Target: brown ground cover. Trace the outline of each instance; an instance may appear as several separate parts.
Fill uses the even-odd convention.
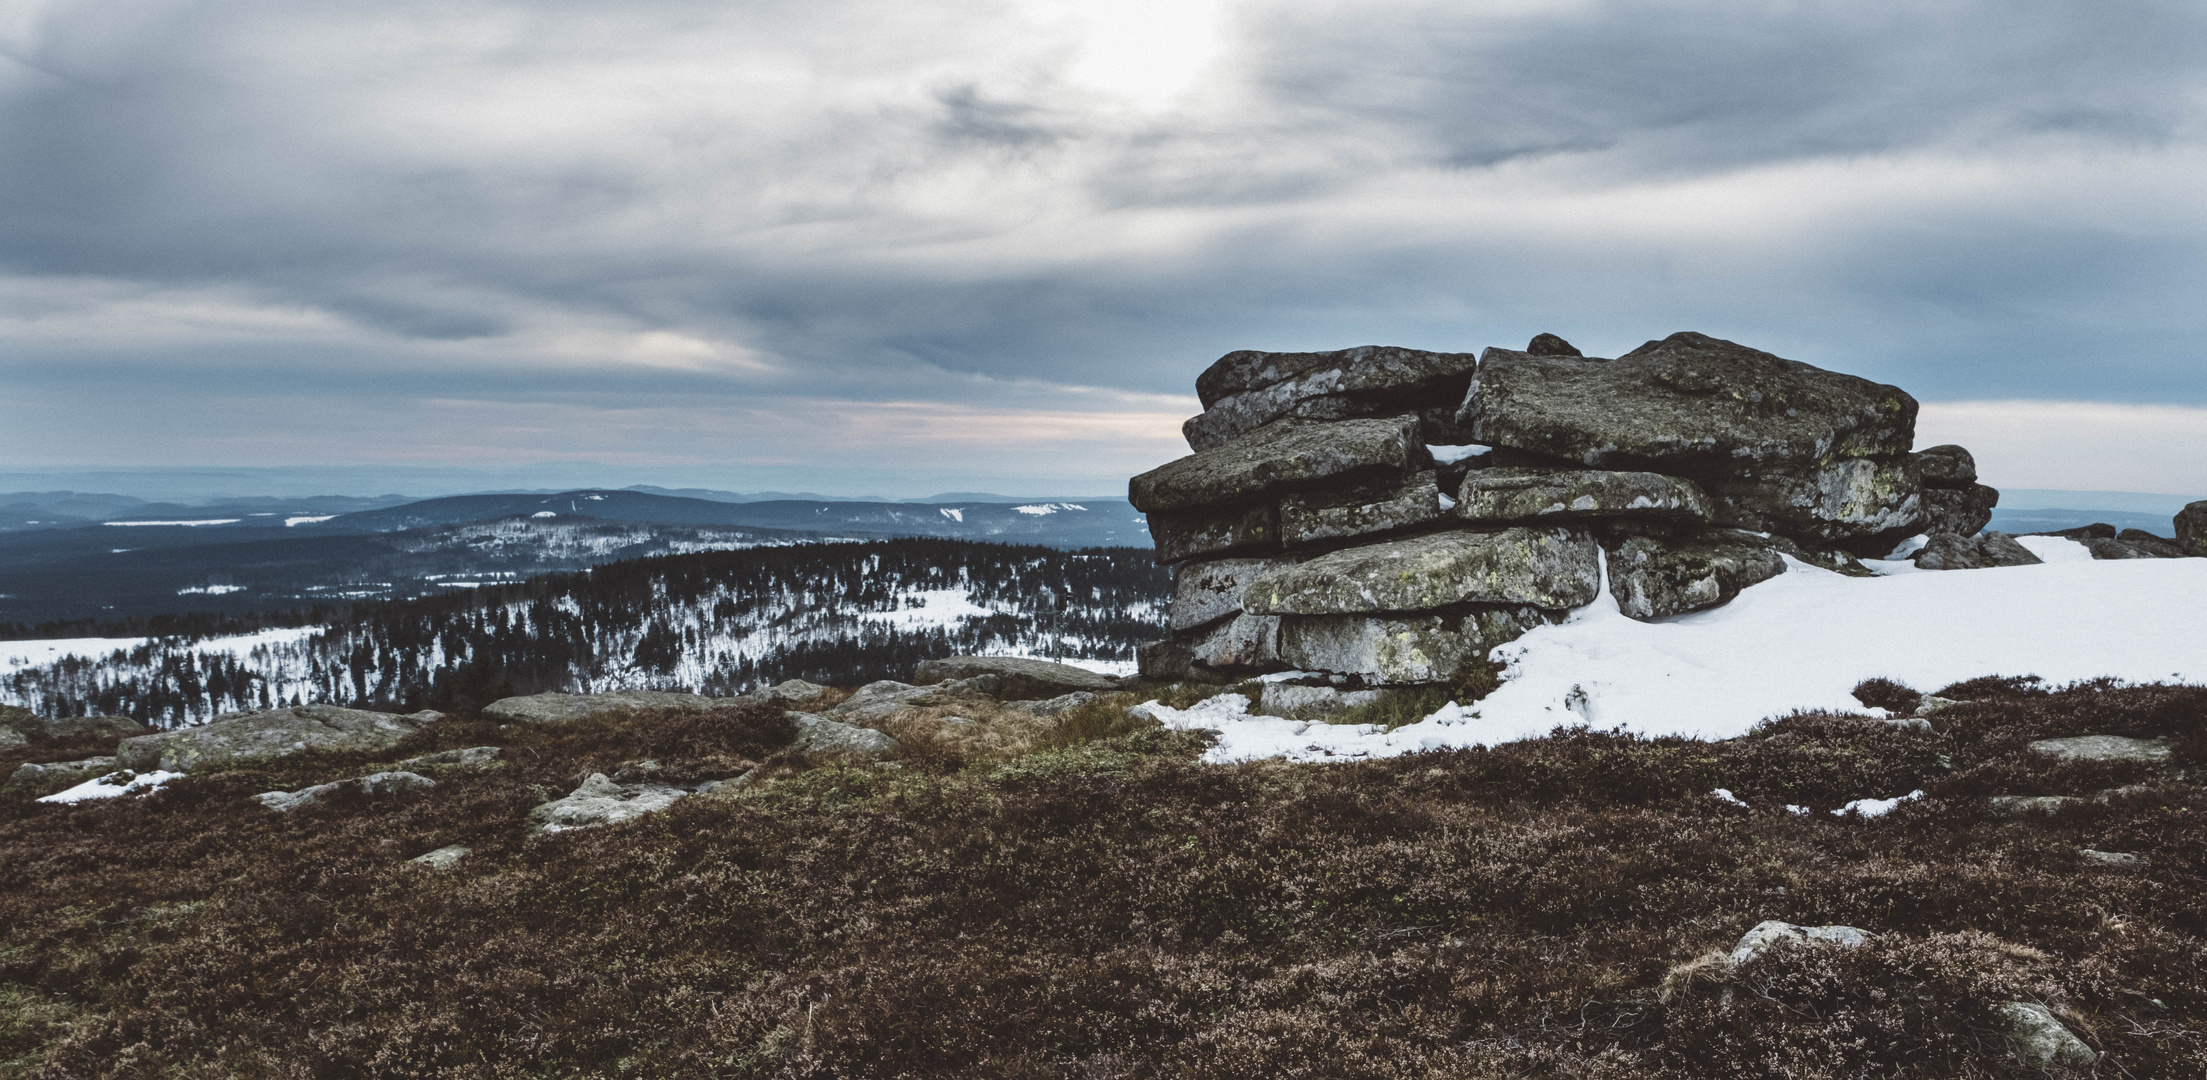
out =
[[[42,1077],[664,1076],[1319,1077],[1983,1077],[2011,1075],[1988,1011],[1998,1001],[2041,1001],[2102,1052],[2100,1077],[2207,1076],[2207,799],[2175,775],[2207,765],[2207,689],[1986,683],[1942,692],[1976,698],[1938,716],[1936,737],[1842,715],[1795,716],[1725,744],[1576,732],[1504,747],[1332,765],[1198,764],[1203,737],[1132,724],[1104,705],[1052,722],[988,716],[975,730],[906,721],[907,752],[886,762],[844,763],[776,755],[787,721],[761,708],[538,728],[449,719],[379,760],[484,742],[507,747],[502,768],[443,776],[433,792],[275,814],[247,801],[252,793],[367,772],[370,759],[304,755],[264,769],[191,777],[149,798],[55,808],[0,791],[0,1074]],[[587,775],[644,757],[696,777],[763,760],[770,779],[622,826],[544,836],[526,828],[526,811]],[[1862,949],[1782,949],[1736,970],[1705,959],[1763,919],[1855,925],[1878,935]],[[2024,750],[2029,739],[2085,733],[2176,737],[2173,767],[2053,762]],[[1992,817],[1987,795],[2086,794],[2121,786],[2125,793],[2034,819]],[[1832,816],[1836,805],[1923,788],[1927,796],[1875,821]],[[454,842],[475,850],[449,872],[401,861]],[[2079,858],[2080,847],[2146,856],[2143,869],[2109,869]],[[1710,797],[1729,787],[1751,810]]]

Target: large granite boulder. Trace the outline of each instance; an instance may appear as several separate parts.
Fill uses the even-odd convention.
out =
[[[1359,475],[1404,474],[1425,458],[1418,419],[1413,415],[1389,418],[1320,422],[1289,420],[1276,422],[1215,448],[1195,453],[1134,477],[1129,484],[1129,502],[1145,513],[1227,505]]]
[[[411,793],[436,787],[435,781],[409,771],[386,771],[355,778],[310,786],[292,791],[271,791],[254,796],[254,801],[273,811],[290,812],[341,794],[355,794],[373,797]]]
[[[1925,516],[1923,530],[1928,533],[1951,533],[1967,536],[1973,535],[1984,529],[1989,522],[1999,497],[1998,490],[1979,484],[1974,484],[1964,488],[1937,488],[1926,485],[1921,493]]]
[[[1647,469],[1699,477],[1804,473],[1836,460],[1863,458],[1899,459],[1912,445],[1917,402],[1898,388],[1808,365],[1697,333],[1684,332],[1647,344],[1613,361],[1488,349],[1459,416],[1478,443],[1526,450],[1593,467]]]
[[[2042,560],[2008,534],[1997,532],[1969,535],[1946,532],[1931,533],[1924,546],[1910,557],[1918,567],[1930,570],[1955,570],[2040,564]]]
[[[114,755],[122,769],[193,773],[314,750],[376,752],[386,750],[440,716],[431,712],[403,715],[316,705],[228,714],[200,726],[123,739]]]
[[[1711,522],[1747,530],[1780,533],[1833,545],[1860,554],[1882,554],[1902,539],[1923,532],[1927,519],[1920,486],[1906,462],[1854,458],[1840,459],[1798,475],[1781,474],[1714,479],[1706,484],[1715,504]]]
[[[1234,552],[1258,552],[1277,551],[1281,545],[1276,508],[1272,503],[1248,503],[1228,507],[1149,512],[1145,521],[1152,535],[1158,562],[1170,564],[1204,556],[1214,556]]]
[[[1973,457],[1966,448],[1952,444],[1943,444],[1910,455],[1925,488],[1964,489],[1974,486],[1977,481],[1977,472]]]
[[[2173,522],[2175,543],[2192,555],[2207,556],[2207,499],[2189,503],[2174,516]]]
[[[1276,558],[1231,558],[1184,564],[1176,571],[1169,619],[1171,628],[1175,633],[1193,630],[1242,613],[1242,594],[1250,583],[1265,574],[1301,561],[1299,555]]]
[[[1558,470],[1515,467],[1502,467],[1469,471],[1463,478],[1456,499],[1455,515],[1482,523],[1544,522],[1616,517],[1685,520],[1706,519],[1710,508],[1706,494],[1691,481],[1656,473],[1592,470]]]
[[[999,694],[1008,699],[1040,699],[1077,691],[1097,691],[1113,689],[1117,685],[1111,677],[1079,667],[1035,658],[999,656],[954,656],[922,661],[915,669],[914,682],[924,685],[993,675],[1001,680]]]
[[[1342,419],[1394,415],[1461,400],[1477,364],[1474,354],[1437,353],[1394,347],[1369,346],[1331,352],[1311,353],[1269,353],[1245,351],[1228,354],[1196,380],[1206,412],[1188,420],[1183,429],[1192,449],[1211,449],[1282,418]]]
[[[549,693],[502,699],[482,709],[485,717],[504,721],[538,723],[563,723],[618,712],[643,709],[685,709],[702,711],[733,703],[728,699],[718,699],[690,693],[641,690],[618,690],[591,694]]]
[[[1332,491],[1295,493],[1284,496],[1280,504],[1280,528],[1282,543],[1292,548],[1330,541],[1397,531],[1442,517],[1439,490],[1434,472],[1421,471],[1402,478],[1393,477]]]
[[[1297,669],[1358,675],[1367,682],[1385,685],[1421,684],[1452,681],[1471,662],[1485,660],[1493,647],[1511,641],[1545,621],[1539,609],[1527,607],[1485,607],[1455,616],[1442,614],[1385,616],[1343,615],[1298,616],[1281,620],[1280,653],[1283,662]]]
[[[1248,613],[1309,615],[1428,611],[1465,604],[1502,604],[1564,610],[1590,602],[1599,590],[1599,551],[1590,536],[1562,528],[1518,528],[1481,532],[1447,532],[1377,543],[1331,553],[1260,576],[1243,594]]]
[[[2140,529],[2124,528],[2115,540],[2151,557],[2162,558],[2177,558],[2190,557],[2190,552],[2170,538],[2164,537]]]
[[[1648,621],[1728,603],[1740,590],[1784,572],[1784,560],[1770,540],[1725,529],[1670,534],[1628,536],[1610,550],[1608,560],[1609,589],[1625,616]]]

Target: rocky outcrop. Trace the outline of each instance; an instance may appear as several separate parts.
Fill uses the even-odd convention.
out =
[[[98,756],[74,761],[50,763],[27,763],[19,766],[9,777],[10,783],[37,783],[44,784],[64,781],[73,784],[115,771],[118,762],[114,756]]]
[[[621,823],[664,810],[689,793],[679,788],[645,784],[619,785],[602,773],[594,773],[568,796],[538,805],[528,816],[546,832],[556,832]]]
[[[1910,453],[1917,403],[1901,390],[1698,334],[1678,333],[1611,360],[1589,357],[1551,333],[1518,350],[1488,349],[1479,356],[1370,348],[1327,353],[1231,353],[1196,380],[1205,412],[1185,426],[1193,454],[1132,479],[1128,497],[1147,516],[1160,561],[1177,565],[1170,640],[1142,650],[1141,671],[1149,678],[1226,680],[1294,668],[1387,684],[1449,681],[1493,647],[1597,597],[1602,549],[1609,551],[1612,593],[1628,616],[1652,620],[1716,606],[1784,569],[1787,554],[1835,572],[1864,574],[1856,555],[1882,555],[1935,521],[1966,536],[1980,528],[1998,494],[1977,484],[1974,461],[1958,446]]]
[[[253,797],[256,802],[273,811],[289,812],[341,795],[376,797],[416,792],[436,787],[435,781],[409,771],[386,771],[350,779],[315,785],[292,791],[270,791]]]
[[[441,715],[431,712],[401,715],[318,705],[221,715],[201,726],[123,739],[115,756],[120,767],[133,770],[189,773],[280,757],[308,750],[376,752],[386,750]]]
[[[728,699],[719,699],[689,693],[637,690],[625,690],[589,694],[549,693],[502,699],[483,709],[484,717],[505,721],[535,723],[561,723],[624,711],[643,709],[675,709],[708,710],[732,702]]]
[[[1117,684],[1111,677],[1079,667],[1041,659],[999,656],[954,656],[946,658],[922,661],[915,669],[914,682],[924,685],[992,676],[999,681],[996,693],[1007,699],[1039,699],[1080,691],[1101,691],[1115,688]]]
[[[869,754],[895,750],[899,745],[896,739],[880,731],[845,723],[809,713],[795,712],[788,715],[797,727],[797,735],[790,748],[803,752]]]
[[[1968,535],[1952,532],[1934,532],[1929,535],[1924,547],[1910,556],[1919,568],[1934,570],[1955,570],[2040,564],[2042,560],[2008,534],[1997,532]]]
[[[2188,504],[2174,516],[2174,542],[2190,555],[2207,556],[2207,499]]]
[[[18,736],[21,742],[36,743],[79,737],[103,737],[120,739],[145,733],[147,727],[126,717],[88,716],[48,719],[24,709],[0,706],[0,740],[11,734]]]
[[[484,768],[496,763],[502,752],[501,748],[493,746],[472,747],[433,752],[402,760],[395,767],[402,770],[479,768]]]

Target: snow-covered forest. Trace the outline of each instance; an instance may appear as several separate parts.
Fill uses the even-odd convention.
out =
[[[191,723],[222,712],[282,704],[324,702],[399,710],[481,704],[498,696],[547,690],[676,689],[726,695],[792,676],[842,684],[905,675],[919,659],[959,652],[989,652],[1130,662],[1137,643],[1162,636],[1169,578],[1144,549],[1071,550],[940,540],[913,539],[710,552],[634,560],[445,596],[359,605],[327,627],[267,631],[241,638],[0,643],[0,700],[48,715],[127,715],[162,727]]]

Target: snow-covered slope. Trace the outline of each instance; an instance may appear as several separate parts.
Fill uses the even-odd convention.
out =
[[[1607,596],[1556,625],[1542,627],[1493,652],[1507,666],[1502,687],[1471,707],[1447,707],[1424,721],[1388,731],[1246,717],[1227,700],[1200,711],[1155,710],[1168,724],[1222,730],[1213,758],[1389,756],[1428,748],[1481,745],[1543,735],[1558,725],[1588,724],[1646,734],[1725,738],[1744,734],[1760,720],[1800,710],[1861,710],[1849,691],[1863,679],[1886,676],[1925,691],[1985,675],[2036,675],[2054,684],[2108,676],[2130,681],[2207,682],[2207,559],[2093,561],[2075,541],[2029,537],[2046,565],[1942,572],[1889,562],[1877,579],[1848,578],[1789,560],[1789,572],[1745,591],[1724,607],[1648,624],[1625,618]]]

